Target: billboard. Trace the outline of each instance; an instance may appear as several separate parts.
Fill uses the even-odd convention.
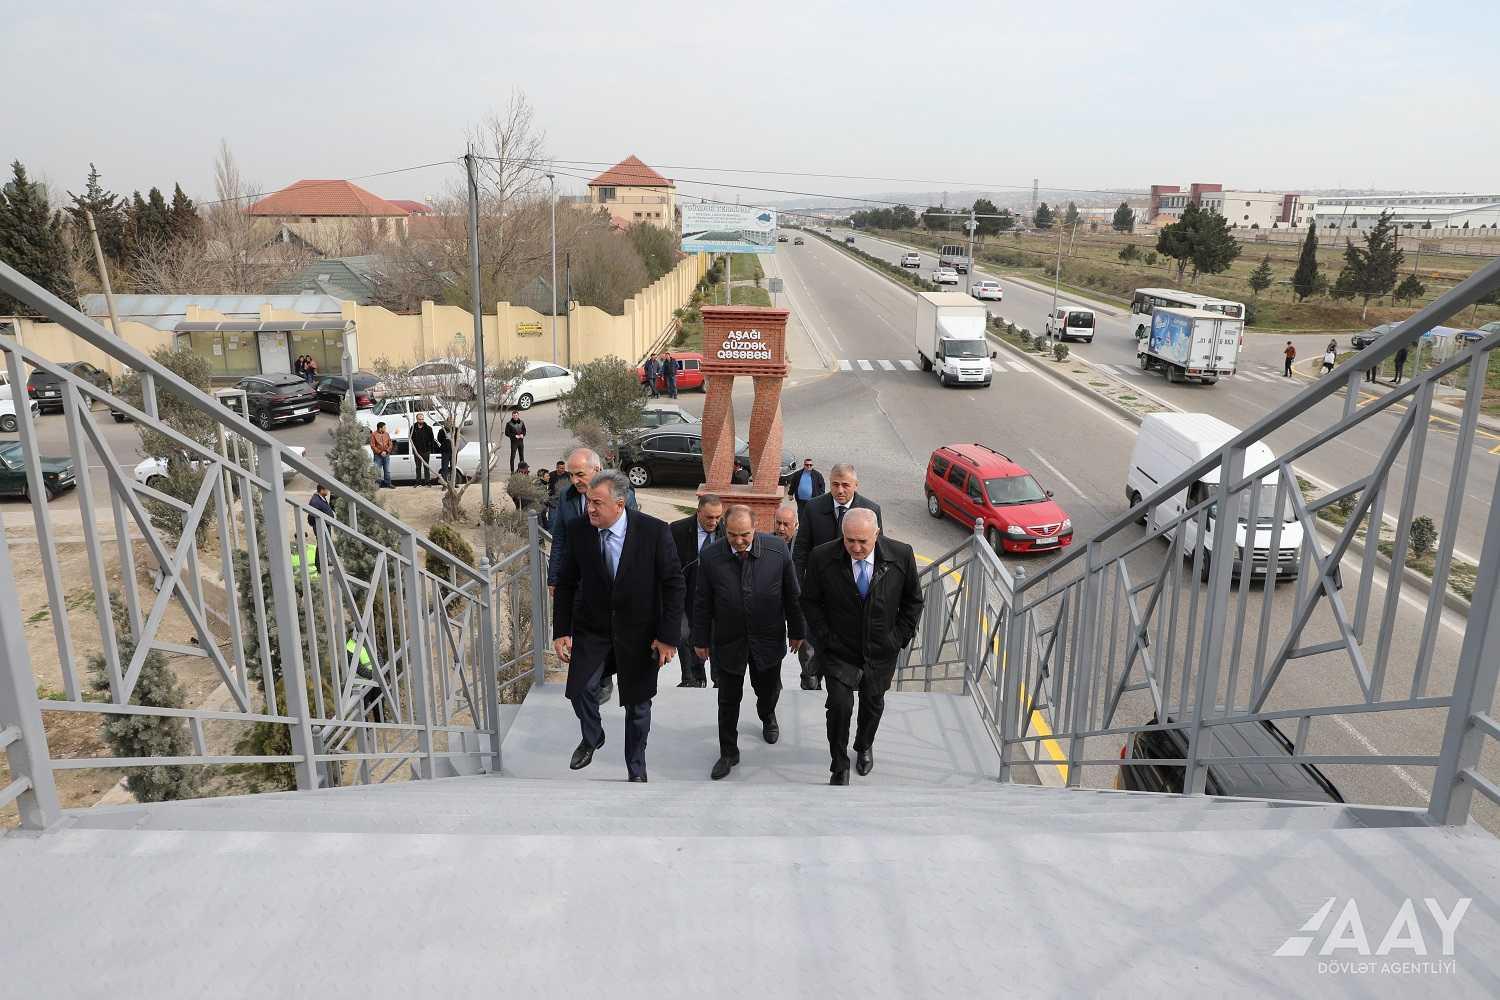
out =
[[[699,252],[738,253],[774,253],[777,223],[775,211],[751,206],[716,204],[684,204],[680,206],[682,222],[681,250],[686,253]]]

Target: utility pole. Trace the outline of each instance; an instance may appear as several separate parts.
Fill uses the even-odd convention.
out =
[[[970,294],[973,274],[975,266],[974,241],[977,225],[975,212],[971,205],[967,223],[968,233],[968,258],[969,262],[965,277],[965,292]]]
[[[91,210],[85,209],[85,213],[91,238],[97,266],[101,279],[108,312],[110,317],[111,325],[111,331],[117,338],[121,336],[120,326],[117,315],[107,266],[102,250],[94,220]]]
[[[567,366],[571,370],[571,310],[573,299],[573,293],[571,281],[571,275],[570,252],[565,252],[565,282],[566,286],[565,303],[565,339]]]
[[[552,346],[552,361],[555,365],[558,360],[557,329],[556,325],[558,296],[557,291],[556,242],[556,206],[555,175],[550,172],[545,175],[549,181],[551,210],[551,289],[552,297],[551,320]]]
[[[1038,189],[1039,179],[1034,177],[1030,211],[1031,224],[1035,226],[1035,216],[1038,199],[1039,187]]]
[[[479,467],[481,491],[482,517],[492,516],[490,481],[491,474],[485,362],[483,322],[480,280],[479,228],[479,198],[477,160],[471,143],[465,159],[468,195],[468,229],[470,257],[471,305],[473,315],[478,405]],[[493,563],[494,555],[490,532],[485,532],[485,549],[487,558]]]
[[[1062,228],[1058,225],[1058,241],[1054,282],[1054,288],[1052,300],[1052,309],[1046,326],[1048,343],[1050,348],[1052,341],[1052,335],[1051,330],[1053,322],[1056,316],[1059,286],[1060,282],[1060,271],[1062,251]]]

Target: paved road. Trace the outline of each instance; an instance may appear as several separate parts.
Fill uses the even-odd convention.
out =
[[[1071,353],[1099,369],[1174,408],[1210,413],[1237,427],[1246,427],[1307,387],[1304,378],[1283,378],[1281,353],[1287,339],[1295,341],[1300,359],[1318,357],[1329,339],[1323,334],[1292,337],[1248,333],[1240,373],[1213,386],[1168,383],[1160,373],[1139,370],[1133,327],[1124,308],[1104,307],[1062,292],[1058,302],[1099,308],[1094,343],[1070,342]],[[1339,487],[1370,474],[1399,423],[1399,414],[1384,414],[1365,422],[1296,463],[1300,471]],[[1471,453],[1464,498],[1466,510],[1460,519],[1456,542],[1459,551],[1476,557],[1481,549],[1484,522],[1500,471],[1500,435],[1481,431]],[[1456,449],[1456,424],[1444,417],[1433,418],[1418,493],[1418,510],[1441,522]],[[1052,293],[1006,276],[978,269],[973,276],[999,279],[1005,292],[1002,302],[985,302],[991,313],[1040,333],[1052,305]],[[1342,417],[1344,401],[1340,398],[1325,400],[1269,437],[1267,444],[1281,452],[1303,442]],[[856,233],[856,248],[896,264],[912,248]],[[921,250],[923,275],[929,275],[936,264],[936,255]],[[1404,481],[1405,460],[1396,460],[1394,483]],[[841,240],[852,231],[835,229],[834,236]],[[1380,397],[1370,394],[1361,405]],[[913,356],[910,346],[900,357]]]
[[[896,365],[852,366],[819,382],[789,390],[783,400],[789,449],[810,453],[824,470],[835,460],[852,459],[860,466],[862,490],[882,504],[889,533],[913,542],[919,551],[933,557],[963,540],[964,526],[927,517],[921,486],[926,457],[935,446],[956,440],[983,441],[1028,466],[1069,512],[1082,538],[1125,510],[1124,471],[1136,432],[1134,425],[1038,372],[1005,370],[988,389],[944,389],[929,375]],[[896,361],[913,356],[908,328],[913,312],[911,294],[820,240],[779,254],[790,306],[835,358]],[[1351,717],[1314,724],[1312,746],[1317,753],[1434,752],[1441,722],[1431,713],[1422,718]],[[1287,669],[1271,708],[1360,701],[1344,656],[1327,654],[1294,661]],[[1362,768],[1346,765],[1326,769],[1351,800],[1419,805],[1431,775],[1426,769]],[[1413,663],[1426,610],[1417,595],[1404,593],[1391,663]],[[1463,621],[1444,613],[1433,660],[1432,691],[1447,690],[1462,636]],[[1272,595],[1271,635],[1284,634],[1294,601],[1293,587],[1283,586]],[[1159,565],[1164,549],[1148,546],[1129,563],[1137,579]],[[1138,697],[1122,711],[1122,721],[1143,723],[1150,705]],[[1118,753],[1119,742],[1091,741],[1088,753],[1102,757]],[[1056,556],[1021,562],[1033,574]],[[1358,562],[1345,563],[1345,581],[1357,580]],[[1259,613],[1261,592],[1255,589],[1249,606],[1252,616]],[[1108,781],[1104,768],[1086,775],[1085,782]],[[1319,641],[1328,636],[1313,628],[1306,640]]]

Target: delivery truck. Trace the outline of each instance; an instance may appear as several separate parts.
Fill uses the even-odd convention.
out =
[[[1238,354],[1243,341],[1243,320],[1208,310],[1159,307],[1153,310],[1149,335],[1138,341],[1138,361],[1142,371],[1163,370],[1169,382],[1193,380],[1209,385],[1235,373]]]
[[[941,385],[991,385],[993,372],[992,363],[993,355],[986,338],[987,310],[968,296],[957,292],[926,292],[917,294],[914,334],[914,344],[922,371],[935,371]]]

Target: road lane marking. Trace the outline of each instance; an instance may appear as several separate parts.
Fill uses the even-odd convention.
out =
[[[878,361],[881,368],[887,371],[892,371],[896,370],[896,366],[889,361],[883,359]]]
[[[1022,373],[1034,373],[1034,370],[1025,364],[1013,361],[1006,361],[1005,364],[1014,371]]]
[[[1040,453],[1034,449],[1028,448],[1032,455],[1048,469],[1081,499],[1088,501],[1088,496],[1083,491]]]
[[[869,361],[860,359],[856,362],[862,371],[872,371],[873,367]]]
[[[851,371],[853,366],[848,359],[840,359],[838,362],[839,369],[842,371]]]
[[[908,371],[917,371],[918,367],[915,362],[907,359],[901,359],[900,364]]]

